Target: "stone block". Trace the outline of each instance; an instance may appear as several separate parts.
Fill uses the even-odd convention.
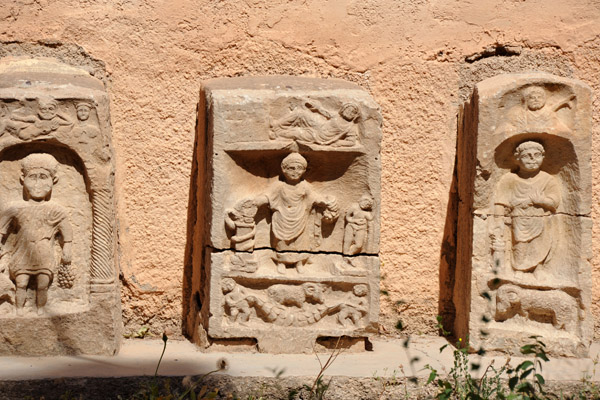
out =
[[[0,64],[0,251],[0,355],[114,354],[118,351],[121,337],[121,324],[119,289],[116,279],[115,258],[113,187],[114,183],[108,96],[102,83],[85,71],[48,59],[5,59]]]
[[[343,81],[285,77],[220,79],[207,82],[202,89],[197,144],[198,153],[197,200],[193,246],[194,259],[192,299],[196,299],[196,309],[188,317],[192,330],[202,330],[189,333],[199,343],[204,337],[207,345],[216,341],[248,339],[257,342],[260,352],[311,352],[317,339],[336,337],[364,338],[377,331],[379,286],[380,168],[381,118],[378,107],[367,93],[354,85]]]
[[[586,85],[578,81],[542,73],[499,75],[477,84],[470,102],[466,104],[461,114],[458,155],[459,210],[456,284],[454,292],[454,302],[457,312],[454,329],[456,336],[469,339],[474,349],[519,354],[520,347],[532,341],[531,336],[538,335],[554,356],[586,357],[592,337],[593,324],[591,316],[591,91]]]

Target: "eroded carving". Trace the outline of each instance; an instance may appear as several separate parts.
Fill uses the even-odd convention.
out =
[[[544,85],[529,85],[519,90],[520,103],[510,108],[506,116],[506,121],[500,126],[500,130],[518,133],[523,132],[541,132],[557,134],[558,133],[567,133],[571,131],[567,124],[559,115],[559,111],[564,108],[574,109],[575,96],[571,94],[566,95],[560,94],[551,98],[547,90]]]
[[[358,203],[354,204],[347,212],[345,218],[345,232],[343,244],[343,250],[344,254],[353,255],[363,252],[369,252],[369,243],[372,238],[373,224],[373,198],[369,195],[363,195],[360,199]]]
[[[53,98],[48,96],[44,96],[37,99],[36,108],[36,114],[29,114],[24,108],[17,109],[12,114],[12,119],[16,121],[24,122],[26,125],[18,130],[17,136],[23,140],[28,140],[43,135],[47,135],[52,133],[63,127],[72,128],[73,122],[69,116],[59,111],[59,102]]]
[[[496,310],[495,319],[500,322],[508,320],[518,315],[528,320],[544,323],[549,323],[559,330],[564,330],[570,333],[574,334],[578,333],[577,329],[579,320],[579,305],[576,299],[563,291],[559,290],[538,290],[526,289],[510,284],[505,284],[499,288],[496,294]]]
[[[23,314],[27,290],[30,280],[35,280],[37,314],[43,314],[47,299],[48,289],[57,271],[57,260],[55,256],[55,241],[59,234],[62,249],[60,261],[64,266],[71,263],[72,228],[65,209],[51,200],[52,187],[58,180],[57,172],[58,162],[51,154],[33,153],[22,160],[22,181],[25,201],[9,206],[0,216],[0,234],[4,241],[10,232],[16,235],[14,247],[2,253],[2,257],[9,257],[8,265],[11,279],[16,285],[15,305],[18,316]]]
[[[344,103],[337,112],[331,112],[325,109],[317,100],[307,99],[300,103],[291,103],[289,113],[277,120],[271,122],[270,139],[289,139],[300,142],[337,146],[355,146],[359,140],[359,133],[357,123],[360,116],[359,108],[353,103]]]
[[[332,288],[322,283],[308,282],[300,284],[273,284],[264,291],[244,287],[231,278],[224,278],[221,285],[224,295],[224,312],[230,322],[241,322],[245,323],[254,320],[259,320],[281,326],[295,326],[299,327],[316,324],[328,316],[335,316],[334,322],[345,327],[355,327],[361,324],[368,311],[368,304],[366,297],[368,290],[367,285],[361,284],[354,285],[351,292],[341,294],[335,293]]]
[[[85,144],[90,143],[90,141],[99,135],[99,130],[95,123],[90,118],[91,113],[94,109],[93,103],[85,101],[80,101],[75,104],[77,119],[78,121],[72,131],[73,136],[77,137],[80,143]]]

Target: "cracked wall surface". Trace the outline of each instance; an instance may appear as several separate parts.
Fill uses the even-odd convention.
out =
[[[116,166],[116,194],[125,331],[134,332],[146,324],[155,335],[168,327],[175,333],[181,332],[184,275],[187,219],[199,87],[204,80],[217,77],[287,74],[325,78],[332,77],[354,82],[369,92],[381,107],[383,117],[381,227],[380,255],[382,262],[381,331],[387,335],[437,333],[436,314],[442,314],[447,322],[453,314],[450,298],[453,279],[457,197],[454,182],[457,113],[477,82],[504,72],[541,71],[574,78],[589,84],[595,94],[600,88],[600,12],[596,1],[549,1],[391,1],[256,1],[220,2],[176,0],[171,2],[51,0],[8,0],[0,6],[0,56],[34,55],[55,57],[68,64],[88,69],[105,82],[111,101],[111,117]],[[592,261],[593,278],[592,313],[600,321],[599,260],[595,255]],[[600,103],[594,94],[592,105],[592,137],[600,135]],[[592,200],[592,219],[600,215],[596,191]],[[597,145],[592,146],[592,166],[600,156]],[[593,227],[594,242],[599,244],[600,226]],[[599,173],[595,167],[592,182],[598,188]]]

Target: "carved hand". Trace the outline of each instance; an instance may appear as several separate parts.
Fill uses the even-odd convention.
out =
[[[63,247],[62,256],[61,260],[63,264],[70,264],[71,262],[71,243],[69,242],[65,242]]]

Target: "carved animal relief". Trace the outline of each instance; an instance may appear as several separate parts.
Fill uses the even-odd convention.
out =
[[[311,79],[273,78],[268,80],[256,79],[217,80],[206,85],[201,99],[213,101],[206,117],[213,121],[205,135],[212,150],[207,153],[207,185],[199,184],[199,196],[211,199],[208,225],[210,229],[201,235],[202,220],[196,219],[197,237],[204,235],[205,242],[194,242],[194,253],[206,245],[207,285],[204,290],[195,288],[203,306],[198,319],[191,315],[191,337],[196,329],[206,329],[210,343],[224,339],[253,338],[261,351],[280,352],[310,352],[319,337],[346,336],[361,338],[376,331],[378,308],[379,167],[380,118],[377,107],[368,95],[353,85],[338,81],[325,82]],[[226,87],[235,83],[245,100]]]
[[[120,303],[115,283],[112,187],[113,168],[111,162],[108,98],[101,82],[82,71],[51,60],[12,60],[0,65],[0,151],[0,299],[0,332],[6,340],[0,342],[0,353],[30,355],[63,354],[113,354],[118,350],[120,326]],[[70,85],[61,84],[67,77],[73,80]]]
[[[462,125],[477,130],[477,167],[474,182],[463,181],[460,185],[465,192],[474,185],[471,210],[464,208],[461,212],[470,213],[472,238],[466,238],[458,252],[461,259],[460,280],[467,279],[476,283],[465,296],[466,284],[459,284],[455,289],[455,303],[457,310],[456,330],[462,335],[470,334],[471,340],[490,350],[514,352],[532,335],[540,335],[552,354],[574,356],[585,356],[591,337],[591,323],[587,317],[590,304],[590,278],[589,249],[591,233],[590,206],[591,189],[589,112],[590,90],[578,82],[542,74],[500,76],[478,84],[479,113],[485,116],[475,125],[465,120]],[[475,167],[474,160],[462,160],[462,168]],[[458,299],[470,297],[470,316],[466,305]],[[476,142],[464,142],[464,148],[474,146]],[[468,252],[469,240],[473,255],[469,261]],[[465,116],[471,109],[468,104]],[[464,177],[469,169],[463,169]]]

